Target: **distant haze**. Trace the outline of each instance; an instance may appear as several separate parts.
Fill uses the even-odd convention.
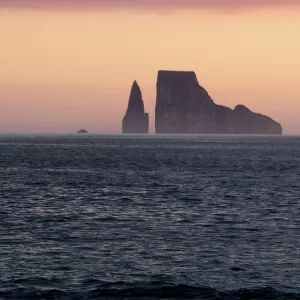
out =
[[[52,5],[53,1],[32,1],[0,0],[0,33],[1,37],[0,68],[0,132],[75,132],[82,127],[93,133],[117,133],[121,131],[121,121],[125,112],[132,83],[136,79],[142,90],[146,111],[150,113],[150,123],[153,131],[157,71],[161,69],[180,70],[192,70],[196,72],[199,83],[206,88],[216,103],[233,107],[241,102],[253,110],[270,116],[283,125],[285,133],[300,133],[300,39],[299,35],[300,21],[300,1],[191,1],[128,1],[62,1],[66,5]]]

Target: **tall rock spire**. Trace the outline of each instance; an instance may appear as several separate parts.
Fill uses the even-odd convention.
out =
[[[122,133],[138,133],[142,134],[144,133],[148,133],[149,121],[149,117],[147,113],[145,113],[144,107],[144,103],[142,98],[142,94],[139,86],[136,81],[134,81],[131,90],[128,105],[125,116],[124,116],[122,124]]]

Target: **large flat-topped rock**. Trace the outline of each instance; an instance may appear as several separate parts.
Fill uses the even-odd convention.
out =
[[[160,88],[168,87],[172,87],[170,90],[173,94],[179,96],[183,96],[187,94],[190,90],[199,86],[195,73],[191,71],[165,71],[163,70],[158,72],[158,83],[161,83]]]
[[[191,71],[175,71],[161,70],[159,71],[158,72],[158,79],[163,80],[171,81],[176,80],[185,80],[191,82],[191,80],[197,80],[195,72]]]
[[[187,134],[270,134],[282,134],[282,129],[281,125],[270,118],[260,114],[256,114],[243,105],[239,105],[233,110],[225,106],[216,105],[209,95],[207,91],[199,84],[195,73],[191,71],[174,71],[162,70],[158,72],[157,85],[156,108],[155,123],[156,133]]]
[[[194,72],[174,71],[158,71],[157,87],[156,108],[156,116],[155,121],[156,133],[169,133],[173,134],[182,133],[214,133],[216,130],[216,126],[214,118],[214,103],[208,94],[206,90],[199,85],[196,76]]]

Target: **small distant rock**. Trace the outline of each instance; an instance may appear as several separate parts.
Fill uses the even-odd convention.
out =
[[[85,129],[81,129],[77,131],[77,134],[88,134],[88,131]]]

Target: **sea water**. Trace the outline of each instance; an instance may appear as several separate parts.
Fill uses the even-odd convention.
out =
[[[0,299],[252,299],[300,299],[300,136],[212,136],[202,135],[146,136],[130,135],[126,136],[29,135],[1,135],[0,140]]]

